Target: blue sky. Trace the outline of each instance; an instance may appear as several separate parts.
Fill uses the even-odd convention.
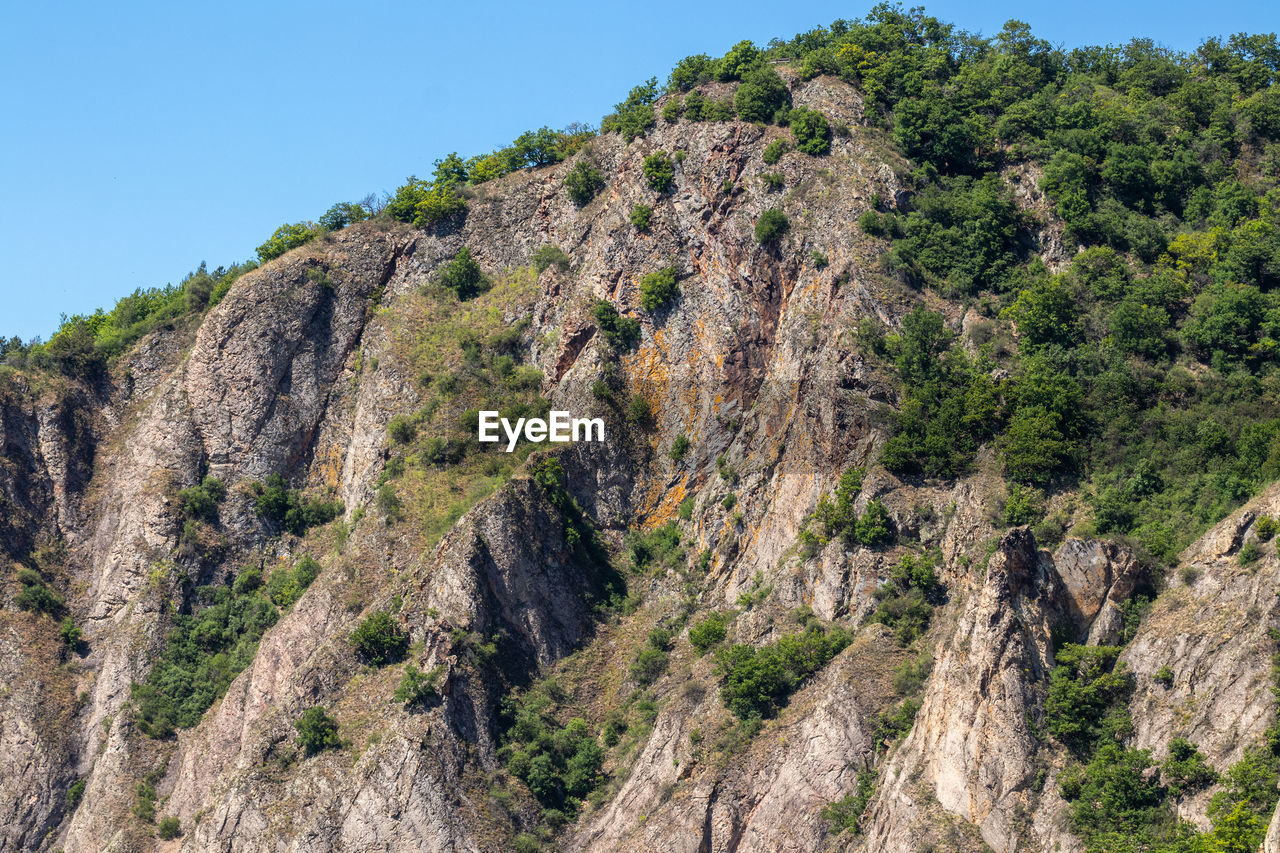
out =
[[[677,59],[692,53],[720,54],[743,37],[762,43],[835,20],[863,16],[871,3],[795,2],[491,3],[326,2],[104,3],[0,1],[0,199],[0,335],[48,336],[62,313],[90,312],[137,288],[175,283],[205,259],[211,267],[253,257],[254,250],[280,223],[316,218],[333,203],[395,188],[409,174],[429,175],[433,160],[453,150],[472,155],[506,143],[524,129],[597,121],[638,81],[666,74]],[[923,4],[929,13],[966,29],[991,35],[1010,17],[1028,21],[1038,36],[1066,46],[1122,42],[1141,34],[1178,49],[1193,49],[1205,36],[1280,30],[1275,4],[1232,0],[1026,3],[949,1]]]

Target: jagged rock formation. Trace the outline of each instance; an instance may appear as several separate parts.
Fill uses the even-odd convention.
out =
[[[1096,644],[1116,641],[1124,627],[1119,607],[1146,575],[1135,555],[1112,543],[1069,538],[1050,556],[1023,527],[1003,533],[992,520],[1001,487],[984,455],[971,475],[944,486],[869,472],[855,509],[881,500],[900,536],[940,550],[947,597],[929,628],[935,661],[911,733],[891,748],[876,742],[876,718],[894,703],[893,672],[907,655],[883,626],[864,623],[902,548],[796,547],[802,522],[847,468],[873,460],[895,397],[892,384],[850,335],[864,317],[895,324],[916,297],[877,271],[874,245],[853,226],[873,197],[898,198],[901,169],[878,130],[860,126],[860,100],[852,87],[824,77],[793,85],[793,99],[854,127],[821,162],[792,152],[775,167],[790,189],[775,195],[760,180],[763,147],[785,130],[735,123],[665,125],[629,145],[615,134],[595,139],[591,154],[609,179],[608,190],[579,211],[561,188],[571,163],[511,175],[477,189],[463,224],[430,232],[379,222],[352,226],[246,275],[198,326],[149,336],[96,388],[55,389],[12,377],[0,389],[0,538],[15,562],[54,534],[68,546],[60,573],[88,652],[63,665],[52,623],[7,605],[0,618],[0,851],[505,850],[514,828],[534,823],[529,801],[497,803],[491,793],[502,767],[498,687],[465,664],[488,636],[506,636],[503,665],[532,679],[582,655],[584,670],[564,669],[598,722],[634,688],[626,672],[640,636],[682,596],[679,572],[634,581],[637,611],[602,621],[592,606],[598,583],[573,561],[565,512],[523,474],[477,503],[435,543],[414,526],[369,515],[387,458],[387,423],[424,403],[408,351],[430,335],[421,291],[464,244],[494,277],[527,267],[536,248],[555,243],[573,258],[570,272],[550,267],[532,280],[528,299],[487,307],[520,333],[555,408],[602,411],[591,387],[610,363],[654,414],[652,428],[627,436],[620,417],[605,445],[580,444],[562,453],[570,493],[616,552],[628,525],[652,528],[680,518],[691,556],[708,551],[707,573],[692,597],[697,614],[767,591],[733,622],[733,640],[760,644],[792,631],[789,612],[804,607],[855,632],[854,641],[797,691],[779,716],[725,759],[705,746],[734,725],[718,696],[714,662],[680,642],[652,694],[658,698],[651,730],[628,760],[607,765],[616,785],[553,842],[564,850],[772,851],[834,849],[917,850],[929,842],[962,850],[1077,850],[1054,782],[1064,757],[1036,734],[1057,629]],[[1159,753],[1176,733],[1192,737],[1221,771],[1274,719],[1267,629],[1277,625],[1274,552],[1247,568],[1234,557],[1255,518],[1280,508],[1274,491],[1227,519],[1192,547],[1123,655],[1138,684],[1131,702],[1136,744]],[[321,559],[321,576],[263,637],[253,660],[199,724],[166,743],[142,735],[130,703],[131,684],[144,680],[193,581],[222,583],[245,564],[278,565],[307,550]],[[364,614],[394,608],[424,669],[440,668],[440,702],[411,713],[391,700],[399,671],[361,667],[346,639]],[[247,484],[282,471],[293,485],[343,500],[343,529],[280,537],[257,516]],[[644,318],[640,346],[618,357],[606,347],[590,311],[598,297],[635,312],[642,275],[669,264],[684,270],[679,301]],[[219,541],[186,555],[175,492],[209,474],[232,485],[219,514]],[[676,191],[660,200],[648,232],[635,231],[626,216],[644,198],[643,158],[654,150],[681,152]],[[322,703],[341,721],[345,747],[301,761],[291,746],[299,713]],[[851,792],[864,769],[879,777],[861,838],[832,835],[821,809]],[[180,819],[182,840],[162,843],[134,812],[138,782],[151,778],[163,813]],[[760,247],[751,235],[756,217],[778,205],[796,225],[780,247]],[[1203,822],[1207,794],[1181,804],[1186,816]],[[728,507],[719,458],[740,477]],[[667,454],[677,435],[690,437],[689,455],[677,462]],[[76,779],[88,780],[74,809],[64,795]],[[1151,678],[1164,665],[1174,671],[1171,688]],[[959,327],[960,305],[934,304]]]

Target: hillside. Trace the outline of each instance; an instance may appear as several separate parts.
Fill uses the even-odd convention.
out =
[[[0,543],[6,565],[0,623],[0,851],[767,851],[1280,850],[1277,520],[1280,515],[1280,51],[1273,36],[1235,36],[1182,56],[1138,39],[1123,48],[1056,49],[1016,22],[983,40],[919,13],[881,5],[867,19],[679,63],[666,85],[638,85],[600,126],[532,131],[492,154],[446,158],[387,198],[335,205],[315,223],[284,224],[247,264],[194,273],[178,287],[137,293],[90,317],[71,317],[48,342],[6,342],[0,378]],[[482,409],[515,421],[559,410],[603,420],[605,441],[479,443]]]

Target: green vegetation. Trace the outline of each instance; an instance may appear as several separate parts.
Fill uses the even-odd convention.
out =
[[[831,130],[828,119],[819,111],[801,107],[790,110],[789,123],[795,138],[797,150],[813,156],[820,156],[830,152]]]
[[[259,261],[264,264],[282,255],[315,239],[320,233],[319,226],[313,223],[295,223],[280,226],[265,243],[259,246],[256,251]]]
[[[381,666],[399,661],[408,649],[409,637],[396,623],[386,611],[379,610],[366,617],[350,636],[349,641],[358,656],[367,663],[376,666]]]
[[[301,492],[290,489],[281,474],[271,474],[262,482],[256,482],[251,485],[254,496],[255,511],[276,526],[297,536],[302,536],[310,527],[328,523],[344,511],[342,503],[337,501],[329,502],[304,497]]]
[[[272,572],[266,586],[266,595],[273,603],[282,609],[286,609],[296,602],[319,574],[320,564],[308,555],[303,555],[292,568],[278,567]],[[261,578],[256,569],[245,569],[237,583],[243,581],[246,587],[251,586],[255,588],[260,582]]]
[[[629,348],[639,340],[641,331],[639,321],[633,318],[621,316],[612,304],[604,300],[598,300],[593,308],[593,315],[602,334],[613,350],[621,350]]]
[[[182,835],[181,827],[179,819],[175,816],[169,816],[162,819],[157,826],[157,835],[164,840],[174,840]]]
[[[151,738],[167,738],[178,728],[190,728],[198,723],[206,709],[219,699],[233,680],[253,659],[259,639],[277,621],[278,613],[272,602],[258,590],[262,573],[254,567],[243,571],[233,586],[202,586],[195,589],[192,613],[176,614],[163,651],[143,683],[134,683],[132,690],[139,729]]]
[[[221,480],[213,477],[205,477],[199,485],[181,489],[176,496],[184,519],[216,521],[218,506],[225,497],[226,489]]]
[[[824,495],[802,525],[799,538],[808,553],[812,553],[835,539],[841,539],[848,545],[859,545],[874,547],[887,543],[892,537],[887,509],[877,500],[869,501],[861,515],[856,512],[854,504],[861,489],[864,472],[862,468],[850,468],[842,475],[832,498]]]
[[[629,217],[631,223],[638,231],[646,231],[649,227],[653,211],[652,206],[641,204],[637,204],[632,207]]]
[[[1133,679],[1122,664],[1117,666],[1116,661],[1121,649],[1117,647],[1092,647],[1066,643],[1057,651],[1045,705],[1046,731],[1061,741],[1078,754],[1083,754],[1106,732],[1115,732],[1124,729],[1122,702],[1133,689]]]
[[[540,274],[549,268],[553,267],[560,272],[568,272],[571,266],[571,258],[560,247],[550,244],[545,244],[535,251],[531,259],[535,270]]]
[[[65,796],[66,805],[68,812],[74,811],[78,806],[82,798],[87,785],[87,779],[77,779],[67,790]]]
[[[628,143],[638,136],[644,136],[655,123],[653,104],[657,99],[659,92],[656,78],[651,78],[642,84],[633,88],[626,99],[615,106],[615,112],[605,117],[601,123],[601,133],[618,132]]]
[[[708,615],[689,628],[689,641],[700,654],[704,654],[714,646],[725,639],[728,618],[725,613],[715,612]]]
[[[943,590],[937,579],[934,567],[939,558],[935,551],[920,557],[905,553],[892,571],[890,580],[878,587],[874,594],[879,606],[868,621],[883,624],[892,629],[900,645],[907,646],[927,630],[934,606],[941,600]]]
[[[673,461],[680,462],[686,456],[691,445],[691,442],[686,434],[681,433],[674,439],[668,455]]]
[[[21,589],[14,599],[14,604],[24,610],[55,616],[60,613],[65,605],[65,597],[47,584],[39,571],[28,568],[20,568],[16,574]]]
[[[441,287],[452,292],[461,300],[472,299],[488,287],[489,282],[468,248],[464,246],[451,261],[441,267],[436,276],[436,283]]]
[[[556,703],[546,690],[532,690],[527,693],[509,698],[504,704],[502,714],[506,721],[504,740],[499,756],[504,761],[508,773],[525,783],[544,809],[553,810],[570,820],[577,815],[583,799],[603,781],[602,769],[605,751],[583,717],[573,717],[562,725],[555,717]]]
[[[675,568],[684,561],[684,550],[681,544],[679,525],[675,522],[668,523],[645,532],[631,531],[626,538],[626,546],[632,568],[637,573],[665,571]]]
[[[754,231],[755,239],[758,244],[765,245],[772,245],[782,238],[790,228],[790,223],[784,212],[777,208],[772,208],[763,212],[757,220]]]
[[[785,186],[785,177],[780,173],[765,172],[760,174],[760,179],[767,189],[771,191],[779,190]]]
[[[850,643],[850,636],[838,626],[825,626],[815,619],[810,621],[802,632],[781,637],[777,641],[758,648],[736,643],[716,652],[716,662],[723,684],[721,696],[726,707],[742,720],[773,717],[806,677],[820,669]]]
[[[790,95],[786,84],[771,66],[758,64],[743,73],[742,80],[734,94],[734,107],[739,118],[744,121],[763,123],[775,122],[779,115],[786,110],[790,102]]]
[[[408,707],[426,705],[439,697],[439,680],[443,672],[443,666],[438,666],[427,672],[420,671],[413,664],[408,664],[394,694],[395,701],[403,703]]]
[[[671,632],[658,626],[650,631],[645,644],[641,648],[629,669],[629,676],[642,688],[650,686],[666,671],[668,660],[668,651],[672,638]]]
[[[588,204],[606,185],[603,174],[590,159],[585,158],[578,161],[566,176],[564,183],[566,190],[574,204],[580,208]]]
[[[768,144],[763,151],[762,158],[766,165],[776,165],[784,154],[789,150],[789,145],[784,139],[775,139]]]
[[[328,714],[323,706],[313,706],[305,711],[293,724],[298,732],[296,744],[304,750],[305,754],[309,757],[329,749],[338,749],[343,746],[338,734],[339,727],[336,720]]]
[[[867,768],[858,772],[856,792],[824,807],[821,812],[821,816],[828,824],[830,831],[834,833],[848,833],[856,836],[861,830],[861,820],[874,793],[877,774],[874,770]]]
[[[666,193],[674,189],[674,165],[665,151],[658,151],[644,158],[643,169],[646,182],[650,189],[659,193]]]
[[[427,182],[411,176],[398,188],[386,208],[387,214],[394,219],[412,224],[420,228],[427,228],[460,215],[466,211],[466,202],[453,183]]]
[[[656,272],[647,274],[642,278],[640,286],[641,298],[641,306],[645,311],[653,312],[670,302],[679,294],[680,290],[677,280],[676,270],[672,267],[666,267]]]

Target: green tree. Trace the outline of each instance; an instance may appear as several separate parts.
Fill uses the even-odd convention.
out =
[[[784,212],[778,208],[772,208],[763,212],[757,220],[754,231],[756,242],[762,245],[772,245],[783,237],[790,228],[790,223]]]
[[[576,163],[566,176],[565,181],[565,188],[574,204],[580,208],[589,203],[606,185],[603,175],[592,161],[584,158]]]
[[[741,120],[762,123],[768,123],[774,120],[774,116],[790,104],[790,94],[785,83],[773,68],[767,65],[759,65],[747,71],[735,93],[733,102],[737,115]]]
[[[317,237],[319,233],[318,227],[311,223],[296,223],[281,225],[265,243],[259,246],[256,251],[260,263],[266,263],[280,256],[293,249],[304,245]]]
[[[454,292],[460,300],[467,300],[475,297],[487,288],[488,280],[468,248],[464,246],[437,274],[437,284]]]
[[[644,310],[653,312],[674,299],[680,293],[675,268],[667,267],[656,272],[645,275],[642,279],[640,285],[641,299],[641,306]]]
[[[643,166],[644,173],[648,186],[657,193],[668,193],[674,186],[674,166],[669,156],[664,151],[658,151],[645,158]]]
[[[830,126],[825,116],[819,111],[800,107],[791,110],[788,119],[796,141],[797,150],[813,156],[825,155],[830,150],[831,132]]]

